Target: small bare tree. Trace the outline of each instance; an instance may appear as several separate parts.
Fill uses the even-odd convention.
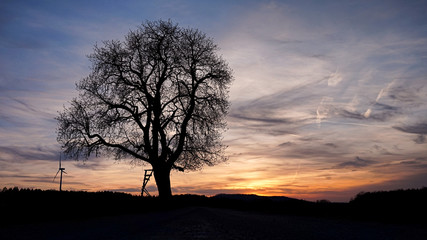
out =
[[[210,166],[226,160],[221,135],[226,128],[225,117],[229,109],[228,89],[232,79],[231,70],[228,65],[217,53],[218,47],[203,33],[196,29],[182,28],[170,21],[147,22],[142,24],[138,29],[127,34],[124,41],[106,41],[100,46],[95,46],[94,53],[89,56],[92,63],[92,71],[89,76],[77,83],[78,97],[72,100],[70,105],[58,114],[58,140],[67,156],[74,159],[87,158],[92,154],[108,156],[112,156],[116,159],[130,158],[147,162],[152,165],[160,198],[167,198],[171,196],[170,173],[172,169],[181,170],[196,170],[206,165]]]

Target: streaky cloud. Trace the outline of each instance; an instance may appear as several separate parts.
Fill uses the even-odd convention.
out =
[[[285,142],[278,145],[278,147],[284,147],[293,146],[295,143],[288,141],[289,142]]]
[[[369,166],[374,164],[378,162],[370,160],[359,158],[361,157],[356,156],[354,160],[353,161],[349,161],[341,163],[335,166],[335,168],[361,168]]]
[[[422,134],[421,134],[417,136],[414,140],[415,143],[420,144],[426,143],[426,137]]]
[[[346,109],[337,109],[336,114],[340,117],[349,119],[353,119],[365,121],[369,121],[369,120],[373,121],[386,122],[400,113],[396,108],[385,109],[384,111],[379,110],[375,112],[375,109],[369,108],[366,112],[350,111]]]
[[[338,146],[336,144],[332,143],[326,143],[323,145],[333,148],[337,148]]]
[[[396,126],[393,127],[393,128],[400,131],[407,133],[417,134],[424,135],[422,134],[427,134],[427,121],[424,122],[410,125]]]
[[[38,147],[30,146],[0,146],[0,160],[9,161],[13,160],[14,161],[24,162],[28,161],[37,160],[54,161],[58,161],[59,157],[60,150],[54,147],[48,146],[42,146]]]
[[[247,114],[242,112],[243,113],[232,113],[229,115],[231,118],[235,118],[238,121],[242,120],[247,121],[259,122],[259,123],[267,125],[282,124],[290,124],[294,122],[290,119],[284,118],[273,118],[265,116],[264,117],[260,116],[256,116],[259,114],[255,114],[251,113]]]

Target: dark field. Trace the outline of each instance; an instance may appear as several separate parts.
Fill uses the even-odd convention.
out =
[[[10,189],[0,193],[0,201],[2,212],[0,232],[0,239],[426,239],[427,231],[426,209],[423,205],[426,201],[426,189],[359,194],[351,203],[310,202],[282,197],[260,197],[252,195],[222,195],[211,197],[188,195],[175,196],[166,202],[156,198],[142,198],[121,193],[101,192],[97,193],[77,192],[66,192]]]

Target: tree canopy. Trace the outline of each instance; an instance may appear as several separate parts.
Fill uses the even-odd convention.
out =
[[[148,21],[126,35],[123,41],[116,40],[106,41],[94,47],[94,51],[89,57],[92,64],[90,74],[77,83],[78,96],[58,115],[58,140],[67,156],[77,160],[81,158],[87,159],[91,155],[112,156],[116,159],[128,158],[144,161],[152,165],[160,196],[170,196],[170,173],[171,169],[188,170],[195,170],[207,165],[213,165],[226,160],[224,153],[225,147],[222,143],[222,134],[226,128],[225,117],[229,109],[228,89],[232,79],[232,72],[225,60],[217,54],[218,49],[213,40],[197,29],[183,28],[169,21]]]

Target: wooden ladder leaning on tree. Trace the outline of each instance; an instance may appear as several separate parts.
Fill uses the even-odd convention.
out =
[[[145,192],[147,196],[151,196],[146,188],[146,186],[149,180],[152,175],[153,171],[152,169],[147,169],[149,170],[145,170],[144,178],[141,192],[141,196],[145,196],[144,195]]]

